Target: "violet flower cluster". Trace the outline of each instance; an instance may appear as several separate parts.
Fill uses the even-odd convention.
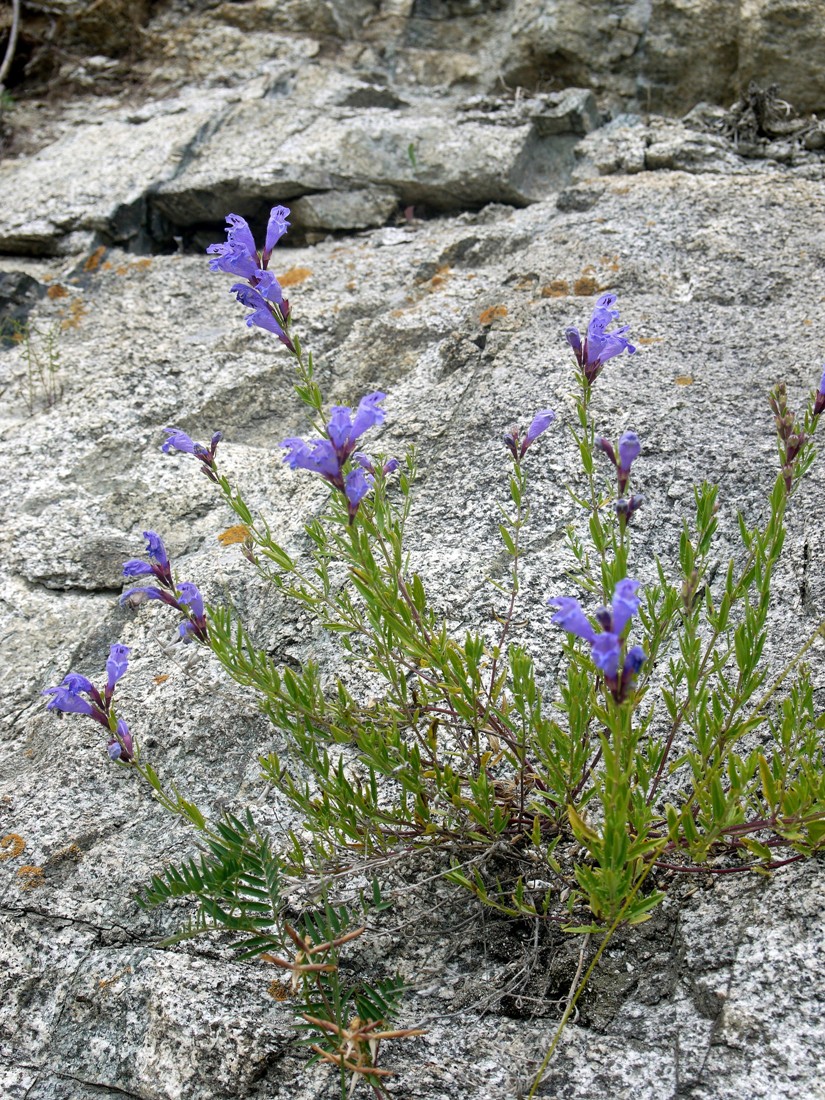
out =
[[[179,637],[185,642],[190,642],[193,638],[208,644],[208,627],[202,595],[196,585],[186,582],[176,584],[173,579],[169,559],[162,539],[155,532],[147,531],[143,533],[147,543],[146,550],[149,560],[131,559],[124,564],[123,575],[130,578],[152,575],[156,580],[158,585],[134,587],[124,592],[120,599],[121,603],[129,602],[133,604],[146,599],[157,599],[176,609],[186,617],[179,627]]]
[[[606,684],[617,703],[626,699],[647,656],[640,646],[635,646],[627,651],[622,662],[623,634],[632,616],[638,611],[640,600],[636,593],[641,582],[627,578],[616,583],[611,607],[601,607],[595,612],[601,631],[596,631],[575,598],[562,596],[549,599],[548,604],[557,611],[551,621],[565,630],[589,643],[593,662],[602,673]]]
[[[200,461],[202,472],[213,481],[218,481],[215,460],[217,447],[222,438],[222,432],[216,432],[212,437],[209,448],[192,440],[182,429],[175,427],[165,427],[164,430],[169,437],[162,445],[161,450],[165,453],[179,452],[192,454]]]
[[[290,307],[276,278],[267,268],[274,247],[287,232],[289,209],[281,205],[271,208],[263,249],[259,251],[249,226],[244,218],[232,213],[227,215],[227,242],[211,244],[206,251],[213,257],[210,261],[211,270],[227,273],[245,280],[230,287],[238,301],[254,311],[246,318],[247,325],[260,327],[276,335],[291,352],[295,349],[287,331]]]
[[[518,462],[523,458],[531,445],[556,420],[556,413],[550,409],[546,409],[536,414],[522,439],[518,428],[514,426],[503,438],[503,442],[510,452],[514,460]]]
[[[41,694],[52,696],[46,709],[66,713],[76,713],[88,716],[104,727],[110,736],[107,741],[107,752],[112,761],[130,762],[134,756],[134,743],[127,725],[123,719],[117,719],[113,707],[113,698],[116,686],[128,669],[129,648],[120,644],[112,644],[106,665],[107,679],[103,688],[99,690],[89,679],[77,673],[69,673],[59,685],[45,689]]]
[[[592,316],[583,341],[577,328],[567,327],[565,335],[588,385],[593,383],[607,361],[627,350],[629,354],[634,354],[636,349],[624,335],[630,329],[627,325],[619,327],[612,332],[606,332],[607,328],[611,323],[619,318],[619,311],[615,307],[617,296],[612,294],[606,294],[597,299]]]
[[[354,520],[360,503],[369,491],[374,481],[375,471],[370,458],[356,450],[361,435],[370,428],[383,422],[385,414],[378,406],[387,396],[380,392],[374,392],[361,399],[357,408],[334,406],[326,430],[326,438],[307,441],[297,438],[286,439],[279,445],[286,450],[284,461],[293,469],[306,469],[318,474],[346,498],[350,525]],[[398,467],[397,460],[392,459],[384,466],[383,471],[386,475]],[[346,473],[345,468],[350,458],[356,464]]]

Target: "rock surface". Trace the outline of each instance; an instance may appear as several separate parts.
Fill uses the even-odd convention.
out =
[[[24,79],[58,80],[62,87],[93,88],[125,75],[150,84],[199,78],[219,83],[259,73],[278,52],[304,42],[350,68],[415,86],[499,93],[503,85],[535,91],[585,85],[607,98],[612,106],[682,114],[701,98],[725,106],[752,81],[780,86],[785,97],[805,112],[825,110],[819,55],[825,29],[825,12],[819,0],[629,0],[608,4],[600,0],[285,0],[155,0],[26,0],[12,85]],[[0,13],[0,48],[10,12]]]
[[[214,537],[232,521],[189,457],[161,455],[162,426],[176,423],[199,439],[223,429],[223,467],[294,553],[305,550],[302,523],[324,502],[323,486],[280,462],[279,440],[308,432],[278,341],[246,326],[228,285],[192,248],[218,239],[228,209],[260,221],[275,201],[294,205],[296,228],[273,258],[329,402],[351,404],[375,388],[387,391],[387,420],[374,445],[392,454],[415,442],[422,462],[409,544],[414,564],[455,632],[487,623],[506,564],[495,533],[507,478],[500,434],[549,404],[560,420],[530,453],[532,520],[517,618],[553,693],[563,650],[544,601],[569,587],[563,529],[580,518],[563,485],[574,476],[567,324],[585,325],[596,293],[615,291],[640,351],[612,362],[595,385],[594,405],[605,435],[635,428],[643,440],[634,555],[639,577],[653,578],[653,549],[670,559],[698,479],[721,482],[719,562],[738,547],[736,512],[761,515],[776,456],[764,391],[781,376],[798,406],[821,376],[825,238],[821,150],[794,134],[756,138],[747,156],[725,127],[728,115],[705,104],[681,119],[603,113],[620,84],[632,99],[642,59],[689,57],[685,26],[698,20],[714,80],[693,69],[679,86],[664,61],[656,71],[662,97],[722,98],[726,42],[769,4],[703,6],[613,5],[609,47],[599,63],[587,57],[604,25],[606,6],[438,0],[317,4],[252,2],[158,6],[148,27],[167,29],[152,91],[19,107],[31,131],[0,168],[0,314],[31,321],[29,352],[58,332],[58,385],[48,391],[23,343],[0,347],[0,836],[19,835],[24,850],[0,857],[0,1095],[16,1100],[332,1099],[338,1088],[322,1068],[305,1071],[291,1005],[270,996],[271,968],[237,962],[219,940],[159,948],[186,911],[141,912],[134,894],[162,865],[192,855],[194,839],[109,760],[90,722],[45,713],[39,692],[71,669],[97,678],[115,639],[133,648],[120,707],[156,768],[211,815],[248,808],[275,837],[294,821],[286,802],[260,780],[259,755],[285,749],[282,738],[210,658],[174,645],[175,625],[159,606],[120,607],[121,561],[141,552],[143,529],[160,531],[180,571],[216,603],[230,598],[261,644],[287,663],[315,657],[327,677],[339,668],[336,648],[310,620],[272,597],[238,553]],[[564,1100],[780,1100],[823,1096],[825,881],[821,859],[760,879],[698,875],[674,884],[653,921],[615,941],[602,960],[539,1093]],[[398,971],[409,983],[402,1024],[429,1028],[425,1037],[386,1046],[390,1096],[436,1100],[509,1100],[525,1092],[550,1040],[579,961],[579,940],[502,921],[439,880],[411,891],[418,869],[406,866],[390,881],[398,900],[349,956],[368,975]],[[777,577],[769,658],[779,669],[825,615],[822,456],[791,516],[785,559]],[[552,48],[582,86],[508,97],[493,87],[487,60],[537,73]],[[825,702],[822,641],[811,652],[818,708]],[[436,93],[408,80],[418,72],[446,81]]]

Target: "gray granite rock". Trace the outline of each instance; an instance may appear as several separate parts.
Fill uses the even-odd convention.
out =
[[[0,252],[48,255],[67,251],[70,255],[90,246],[98,233],[115,242],[143,244],[149,236],[147,192],[176,171],[185,151],[213,115],[214,109],[199,100],[176,100],[149,117],[139,112],[117,111],[114,118],[79,126],[29,159],[0,162],[0,182],[5,198],[0,224]]]
[[[383,225],[398,208],[398,198],[394,191],[384,188],[368,187],[349,191],[332,190],[311,195],[305,195],[293,202],[291,208],[295,229],[344,231],[371,228]]]

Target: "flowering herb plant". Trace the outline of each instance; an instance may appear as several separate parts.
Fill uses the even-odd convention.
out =
[[[402,990],[396,981],[345,989],[338,968],[338,952],[356,935],[355,911],[326,901],[296,922],[285,919],[280,884],[282,874],[317,877],[350,865],[353,850],[377,873],[389,854],[442,849],[447,878],[504,914],[555,922],[570,931],[603,935],[591,969],[616,927],[644,922],[661,899],[667,874],[768,872],[812,855],[825,846],[825,771],[822,730],[804,657],[824,627],[820,624],[778,676],[763,661],[773,572],[784,542],[785,516],[814,457],[811,441],[825,406],[825,376],[801,418],[790,410],[784,384],[770,394],[779,443],[779,464],[764,522],[738,517],[743,551],[717,581],[711,567],[718,508],[717,488],[706,482],[695,489],[695,516],[684,523],[676,562],[632,563],[633,520],[645,497],[632,491],[644,465],[642,440],[626,430],[615,445],[597,430],[601,373],[616,356],[635,353],[611,294],[598,298],[583,338],[574,327],[566,331],[577,365],[573,435],[583,474],[568,490],[587,520],[566,532],[571,564],[568,593],[549,594],[544,612],[563,633],[567,667],[559,683],[549,683],[527,648],[511,639],[520,583],[530,464],[541,461],[542,435],[558,429],[552,408],[504,434],[510,500],[498,529],[510,564],[507,579],[493,583],[505,601],[494,644],[470,630],[458,638],[428,599],[424,579],[409,568],[405,545],[416,472],[415,455],[372,458],[359,449],[367,432],[382,426],[386,394],[377,391],[326,412],[312,363],[293,327],[293,313],[268,265],[290,211],[273,207],[262,250],[242,217],[228,215],[227,242],[210,246],[211,269],[244,279],[231,287],[253,324],[277,336],[296,368],[295,393],[307,408],[317,437],[284,439],[282,460],[292,469],[313,472],[331,488],[325,511],[305,524],[308,550],[302,560],[288,552],[220,470],[216,455],[220,432],[205,446],[172,427],[162,449],[193,455],[238,519],[243,556],[276,590],[316,616],[350,659],[384,682],[382,699],[365,703],[342,676],[330,690],[311,661],[296,671],[272,660],[227,606],[207,606],[195,585],[176,580],[161,537],[146,531],[147,557],[126,562],[126,578],[152,577],[153,583],[128,589],[123,601],[159,600],[178,613],[180,639],[210,648],[231,677],[255,692],[263,712],[288,739],[289,754],[262,759],[263,775],[291,800],[311,836],[262,837],[250,815],[210,825],[193,805],[164,787],[111,707],[115,684],[126,669],[124,647],[114,646],[103,691],[73,673],[50,691],[50,708],[85,714],[107,728],[112,760],[139,770],[167,809],[187,819],[207,839],[207,856],[155,878],[143,897],[146,905],[188,895],[200,904],[191,931],[222,927],[235,932],[245,956],[259,956],[290,973],[314,1057],[337,1067],[344,1096],[362,1080],[380,1096],[386,1071],[378,1065],[378,1040],[415,1034],[389,1026]],[[377,878],[361,911],[380,912],[385,905]],[[493,878],[487,870],[490,854],[506,855],[507,873]],[[635,579],[640,563],[655,583]]]

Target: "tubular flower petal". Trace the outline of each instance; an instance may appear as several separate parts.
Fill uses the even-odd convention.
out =
[[[619,448],[620,468],[629,473],[631,465],[639,455],[641,451],[641,445],[638,435],[632,431],[627,431],[621,437],[619,441]]]
[[[630,619],[638,610],[640,603],[640,598],[634,594],[640,586],[640,582],[627,578],[618,582],[615,587],[612,605],[612,631],[618,635],[622,634],[626,625]]]
[[[120,644],[113,644],[110,649],[110,656],[106,663],[107,679],[106,691],[110,696],[118,681],[123,677],[128,669],[128,662],[129,648]]]
[[[265,238],[265,244],[262,256],[262,267],[266,269],[272,252],[276,244],[287,232],[290,224],[288,220],[290,209],[280,205],[272,208],[270,213]]]
[[[131,735],[127,725],[124,720],[120,719],[117,723],[117,738],[107,741],[107,749],[109,757],[113,761],[121,760],[127,763],[132,760],[134,752],[134,747]]]
[[[621,648],[621,644],[617,635],[609,632],[605,632],[598,635],[592,643],[591,654],[594,663],[604,674],[606,681],[612,681],[616,679],[618,671],[618,665]]]
[[[521,445],[520,456],[523,457],[527,450],[538,437],[546,431],[556,418],[556,414],[552,409],[543,410],[536,414],[527,430],[524,440]]]
[[[551,621],[555,624],[560,626],[566,631],[584,639],[592,644],[596,637],[596,632],[584,613],[579,603],[575,598],[562,596],[551,599],[547,604],[558,609]]]
[[[179,602],[189,607],[196,618],[204,618],[204,609],[203,598],[197,586],[189,582],[184,582],[178,585],[179,598]]]
[[[189,435],[178,428],[174,427],[166,427],[162,430],[166,432],[169,438],[162,444],[161,449],[165,453],[170,453],[173,451],[177,451],[191,454],[195,453],[196,445]]]
[[[47,704],[47,709],[68,713],[78,713],[93,717],[97,711],[89,700],[85,699],[64,682],[60,685],[45,689],[41,694],[53,696]]]
[[[143,601],[136,598],[141,596],[146,599],[157,599],[165,602],[169,602],[170,598],[169,594],[154,586],[139,586],[128,590],[121,595],[119,602],[123,604],[128,600],[135,604]]]
[[[167,427],[163,429],[170,437],[162,444],[161,449],[164,453],[171,453],[177,451],[194,455],[201,463],[201,470],[213,481],[217,481],[218,477],[215,471],[215,457],[218,443],[223,439],[220,430],[213,435],[208,448],[202,444],[194,442],[188,434],[175,427]],[[162,549],[163,545],[159,537],[150,532],[145,532],[148,541],[150,534],[159,544]],[[162,560],[154,554],[152,548],[148,547],[150,555],[160,562]]]
[[[345,478],[345,494],[354,514],[359,503],[369,491],[374,481],[374,477],[366,472],[361,468],[357,467],[349,472]]]
[[[517,462],[524,456],[531,445],[556,419],[556,413],[550,409],[540,411],[535,415],[528,428],[523,439],[521,439],[519,427],[515,426],[503,436],[503,442]]]

